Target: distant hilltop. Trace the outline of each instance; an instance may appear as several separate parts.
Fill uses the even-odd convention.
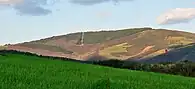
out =
[[[195,55],[186,52],[193,52],[194,50],[193,46],[195,42],[195,34],[193,33],[186,32],[173,30],[163,29],[155,29],[147,27],[145,28],[138,28],[124,29],[112,31],[105,31],[85,32],[81,32],[73,33],[65,35],[55,36],[43,39],[27,42],[11,45],[5,45],[7,46],[6,50],[16,50],[35,53],[48,56],[66,57],[81,60],[90,60],[88,59],[98,60],[97,57],[101,57],[110,59],[129,60],[149,61],[156,62],[165,61],[163,60],[170,61],[174,61],[188,59],[188,60],[192,60],[195,56]],[[165,54],[165,49],[169,49],[166,55]],[[79,43],[80,42],[84,45],[80,45]],[[180,57],[176,57],[178,54]],[[92,59],[95,58],[97,59]]]

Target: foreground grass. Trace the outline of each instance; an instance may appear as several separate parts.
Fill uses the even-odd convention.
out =
[[[33,56],[26,56],[18,54],[9,54],[6,56],[1,56],[0,54],[0,89],[195,89],[195,84],[194,86],[195,79],[191,78],[161,74],[135,71],[105,67],[98,66],[86,64],[82,64],[74,62],[63,61],[57,60],[47,60],[46,58],[42,58]]]

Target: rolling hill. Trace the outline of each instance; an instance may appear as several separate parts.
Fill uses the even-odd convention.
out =
[[[193,78],[178,76],[169,75],[150,72],[146,72],[136,71],[124,69],[119,69],[113,68],[94,65],[89,64],[85,64],[67,61],[55,60],[51,60],[48,58],[20,54],[8,53],[3,54],[5,55],[0,55],[0,89],[66,89],[121,89],[194,89],[195,87],[194,83],[195,79]]]
[[[193,43],[191,44],[189,44],[175,49],[170,51],[166,54],[162,54],[157,56],[149,57],[142,60],[140,61],[145,62],[153,63],[164,62],[175,62],[187,60],[194,62],[195,62],[195,44]]]
[[[183,58],[191,60],[195,59],[195,55],[190,55],[192,54],[188,53],[188,55],[190,54],[187,58],[185,53],[180,53],[180,57],[174,57],[178,55],[178,52],[172,52],[172,51],[181,49],[188,46],[189,45],[195,43],[195,34],[187,32],[171,30],[164,29],[142,28],[133,28],[131,29],[125,29],[113,31],[105,31],[89,32],[85,32],[84,39],[84,45],[78,45],[78,41],[79,43],[81,38],[81,33],[73,33],[65,35],[58,36],[54,36],[49,38],[42,39],[34,41],[17,44],[7,46],[6,49],[10,50],[14,50],[25,51],[35,53],[42,55],[51,56],[55,56],[71,58],[79,60],[85,60],[92,59],[97,56],[104,57],[109,59],[132,60],[157,60],[183,60]],[[165,52],[163,51],[168,48],[170,56],[162,57],[163,56]],[[194,49],[191,49],[187,50],[183,50],[183,52],[189,52],[193,52]],[[179,59],[174,59],[177,58]]]

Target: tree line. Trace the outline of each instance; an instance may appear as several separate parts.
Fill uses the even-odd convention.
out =
[[[117,68],[127,69],[134,70],[145,71],[149,72],[153,72],[169,74],[185,76],[191,77],[195,77],[195,63],[187,60],[182,61],[173,63],[174,62],[165,62],[152,64],[146,63],[135,62],[129,61],[124,61],[116,60],[112,59],[114,60],[98,61],[93,62],[93,64],[107,66]]]

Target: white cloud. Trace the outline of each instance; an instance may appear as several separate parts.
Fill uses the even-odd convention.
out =
[[[0,5],[3,4],[14,4],[23,2],[23,0],[0,0]]]
[[[58,1],[56,0],[0,0],[0,5],[3,6],[8,6],[10,8],[14,8],[17,12],[18,14],[22,15],[26,15],[37,16],[50,14],[53,12],[49,9],[43,7],[46,6],[47,6],[52,4]]]
[[[17,11],[15,12],[20,15],[27,15],[34,16],[47,15],[52,13],[52,10],[44,7],[47,6],[51,6],[51,3],[54,4],[57,2],[62,1],[60,0],[0,0],[0,7],[12,8]],[[102,3],[108,2],[112,1],[116,3],[122,1],[134,1],[132,0],[69,0],[69,3],[77,4],[82,5],[92,5]]]
[[[101,3],[108,2],[112,1],[116,3],[122,1],[134,1],[132,0],[70,0],[68,1],[75,4],[86,5],[92,5]]]
[[[171,24],[186,23],[194,19],[195,17],[195,8],[175,8],[177,9],[172,9],[159,16],[157,19],[157,23],[162,25]]]

